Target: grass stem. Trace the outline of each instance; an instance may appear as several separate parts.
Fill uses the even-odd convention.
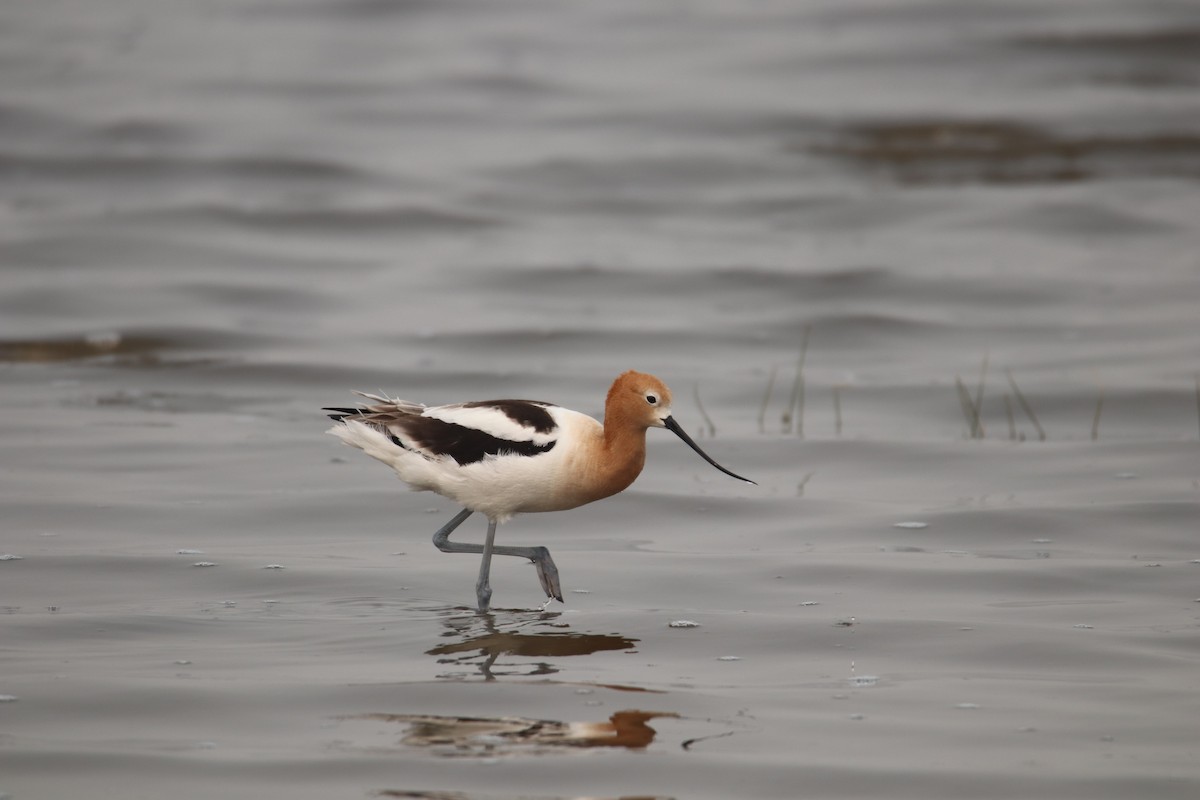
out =
[[[1007,379],[1019,404],[1037,431],[1041,442],[1046,440],[1046,435],[1035,414],[1032,407],[1020,390],[1015,381],[1010,370],[1006,368],[1005,373]]]
[[[777,365],[772,365],[758,416],[758,425],[759,433],[765,433],[765,419],[770,400],[772,395],[778,369]]]
[[[833,396],[833,404],[835,419],[835,435],[839,437],[842,435],[843,427],[843,422],[841,404],[841,387],[835,384],[832,388]]]
[[[983,424],[982,417],[982,403],[984,394],[984,390],[989,364],[989,353],[985,351],[982,361],[979,381],[974,402],[975,416],[978,423],[979,438],[985,438],[986,434]]]
[[[796,376],[788,406],[782,418],[785,433],[795,431],[802,439],[804,434],[803,427],[803,420],[805,385],[803,373],[812,325],[807,323],[803,330],[797,366]]]
[[[977,410],[971,397],[960,376],[955,375],[955,383],[957,392],[967,424],[970,438],[975,439],[981,438],[981,427]]]

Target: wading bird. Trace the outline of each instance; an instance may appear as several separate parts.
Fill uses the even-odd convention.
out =
[[[534,565],[547,598],[563,601],[558,572],[547,548],[494,545],[496,526],[519,513],[567,510],[616,494],[629,486],[641,472],[645,459],[645,431],[651,427],[670,429],[711,465],[736,479],[755,483],[719,465],[698,446],[671,416],[671,393],[661,379],[631,370],[616,378],[607,395],[603,424],[584,414],[545,402],[525,400],[478,401],[431,407],[375,395],[358,393],[372,403],[361,408],[325,408],[336,423],[328,432],[391,467],[414,490],[432,491],[463,504],[464,508],[433,535],[433,542],[442,552],[483,554],[476,589],[478,610],[487,612],[492,594],[489,578],[492,554],[528,558]],[[484,545],[449,542],[451,533],[475,511],[483,513],[489,522]]]

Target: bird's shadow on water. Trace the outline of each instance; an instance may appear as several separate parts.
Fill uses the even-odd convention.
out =
[[[639,640],[616,634],[585,633],[572,630],[560,612],[501,610],[480,614],[464,608],[441,620],[445,628],[441,635],[447,640],[425,652],[450,669],[437,677],[449,679],[463,679],[478,671],[488,682],[507,676],[549,676],[560,671],[554,662],[565,657],[588,655],[605,651],[631,651]]]

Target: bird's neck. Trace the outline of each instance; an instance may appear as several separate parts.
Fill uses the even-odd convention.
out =
[[[605,488],[608,494],[614,494],[628,487],[639,475],[645,463],[645,429],[623,424],[615,424],[606,417],[603,442],[605,471],[604,480]]]

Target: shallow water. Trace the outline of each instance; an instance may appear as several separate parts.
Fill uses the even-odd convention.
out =
[[[750,798],[1191,798],[1200,794],[1196,693],[1200,686],[1200,190],[1200,12],[1188,2],[605,3],[213,2],[8,3],[0,21],[0,797],[65,797]],[[669,436],[653,435],[646,473],[622,496],[565,514],[522,516],[500,530],[504,542],[549,545],[561,570],[567,602],[538,612],[541,591],[529,565],[500,558],[493,567],[494,615],[471,612],[476,560],[436,552],[428,538],[457,509],[439,497],[407,493],[383,467],[327,438],[320,406],[351,403],[350,389],[378,390],[430,403],[503,396],[546,398],[599,416],[608,382],[627,367],[658,373],[676,390],[675,414],[715,458],[760,486],[730,481]]]

